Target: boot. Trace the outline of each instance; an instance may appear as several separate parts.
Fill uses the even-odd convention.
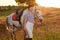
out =
[[[32,38],[27,39],[30,40],[32,40]]]
[[[25,38],[24,40],[29,40],[29,38]]]

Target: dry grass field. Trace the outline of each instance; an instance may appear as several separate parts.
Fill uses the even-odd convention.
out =
[[[34,27],[33,35],[34,34],[33,40],[60,40],[60,10],[56,11],[54,8],[54,11],[50,11],[50,9],[48,14],[47,11],[45,15],[43,15],[43,23],[40,25],[35,24]],[[6,22],[5,24],[6,17],[2,16],[1,18],[0,16],[0,40],[11,40],[11,39],[10,35],[6,29]],[[23,32],[24,31],[20,30],[16,32],[16,36],[17,40],[23,40]],[[49,14],[50,13],[52,14]]]

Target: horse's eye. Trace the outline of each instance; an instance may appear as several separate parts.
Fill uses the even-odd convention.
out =
[[[40,12],[35,12],[38,13]]]

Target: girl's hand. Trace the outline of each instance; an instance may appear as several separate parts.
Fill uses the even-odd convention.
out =
[[[24,27],[24,31],[26,31],[26,27]]]

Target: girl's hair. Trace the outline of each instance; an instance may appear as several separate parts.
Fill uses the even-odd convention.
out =
[[[33,5],[29,5],[28,8],[35,6]]]

